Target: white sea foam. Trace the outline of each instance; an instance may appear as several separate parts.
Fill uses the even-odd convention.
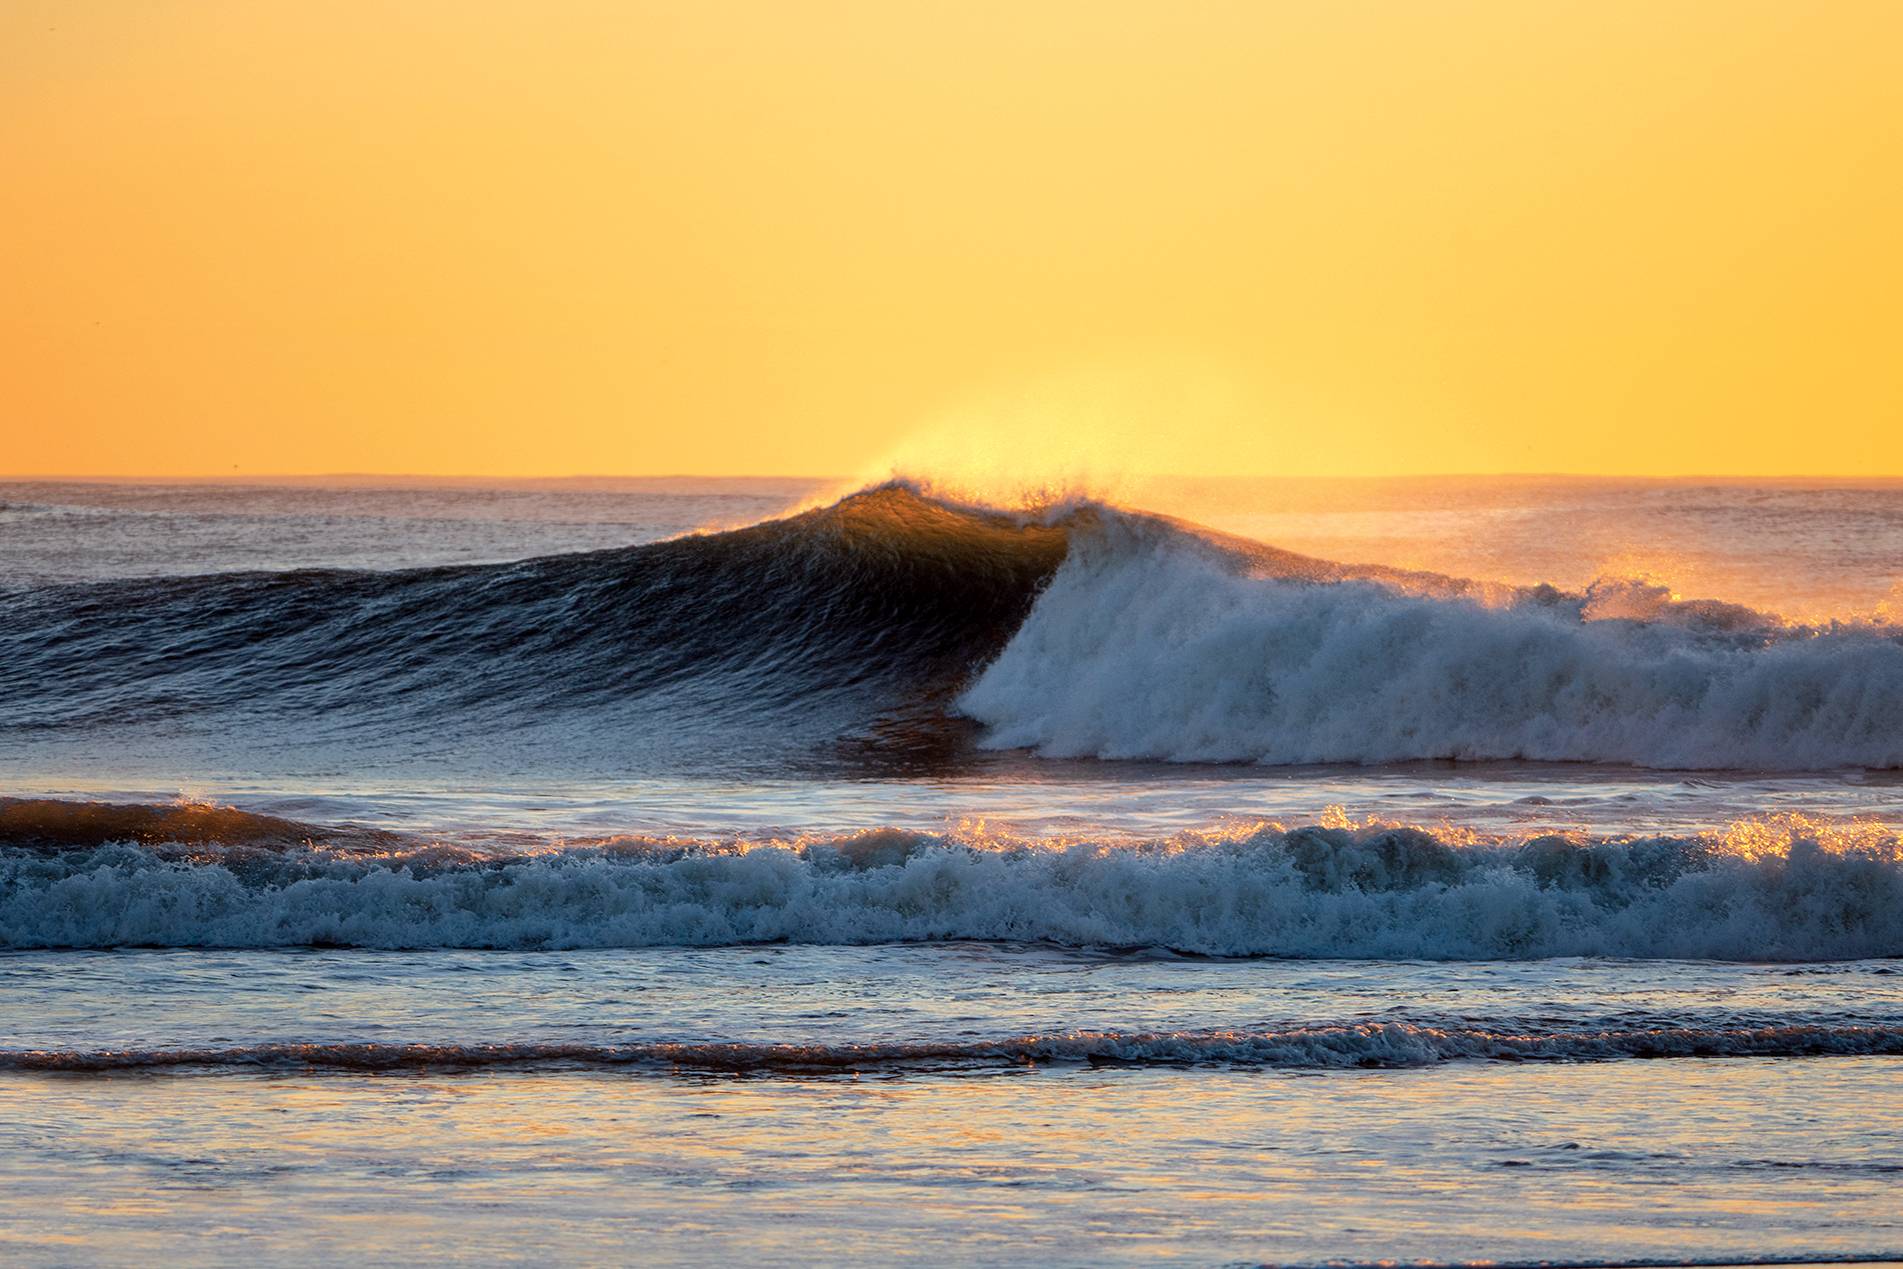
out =
[[[1521,759],[1620,763],[1658,768],[1800,770],[1903,766],[1903,641],[1895,627],[1875,625],[1790,629],[1733,605],[1672,603],[1647,588],[1605,584],[1580,597],[1541,588],[1499,602],[1377,579],[1316,580],[1272,574],[1222,550],[1111,516],[1098,533],[1076,535],[1070,555],[1005,650],[959,697],[959,710],[985,725],[985,744],[1057,756],[1272,763],[1377,763],[1425,759]]]
[[[16,848],[0,852],[0,945],[17,948],[122,946],[615,947],[789,942],[842,944],[959,939],[1045,941],[1074,946],[1157,947],[1220,955],[1469,959],[1582,955],[1804,961],[1903,955],[1903,849],[1892,835],[1823,844],[1804,833],[1742,844],[1698,837],[1586,843],[1551,837],[1520,843],[1471,843],[1410,828],[1267,828],[1132,844],[972,839],[887,830],[753,847],[638,840],[502,858],[441,848],[368,854],[356,850],[196,848],[186,857],[127,843],[53,852]]]

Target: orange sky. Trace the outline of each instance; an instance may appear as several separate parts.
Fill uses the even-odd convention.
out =
[[[1143,0],[651,2],[9,0],[0,14],[0,473],[140,474],[316,473],[855,473],[888,464],[1092,465],[1192,473],[1903,473],[1903,5],[1886,0],[1304,2]]]

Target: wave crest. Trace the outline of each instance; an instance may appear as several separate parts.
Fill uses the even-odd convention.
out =
[[[1030,749],[1044,756],[1302,764],[1373,764],[1429,759],[1597,762],[1659,768],[1804,770],[1903,766],[1903,635],[1890,626],[1792,628],[1733,605],[1672,601],[1649,589],[1601,585],[1583,596],[1542,587],[1493,598],[1458,583],[1347,575],[1319,580],[1110,525],[1107,533],[1080,539],[1011,642],[958,699],[957,708],[983,725],[988,747]]]
[[[1103,947],[1156,947],[1197,954],[1452,960],[1568,956],[1808,961],[1903,955],[1903,845],[1890,829],[1856,834],[1753,829],[1738,837],[1491,841],[1409,827],[1262,826],[1143,842],[1053,840],[881,830],[767,843],[632,837],[524,851],[434,844],[175,848],[121,842],[59,851],[18,846],[0,850],[0,944],[17,948],[142,946],[551,948],[991,940]]]

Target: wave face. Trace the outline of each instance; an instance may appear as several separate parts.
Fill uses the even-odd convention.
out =
[[[1785,1025],[1546,1030],[1389,1022],[1263,1030],[1152,1032],[1085,1031],[1014,1036],[997,1039],[827,1044],[698,1042],[454,1044],[276,1043],[219,1047],[83,1050],[0,1050],[0,1070],[87,1072],[249,1067],[359,1071],[571,1066],[602,1066],[795,1076],[879,1072],[965,1070],[1037,1065],[1218,1066],[1296,1069],[1411,1068],[1461,1061],[1571,1062],[1692,1057],[1882,1056],[1903,1054],[1903,1026],[1792,1024]]]
[[[1791,629],[1740,606],[1673,602],[1658,588],[1615,583],[1572,595],[1544,587],[1489,596],[1458,583],[1366,573],[1303,574],[1111,517],[1095,535],[1079,535],[1068,558],[1008,647],[959,698],[957,708],[986,726],[984,744],[1053,756],[1309,764],[1370,764],[1429,759],[1528,759],[1687,769],[1809,770],[1903,766],[1903,631],[1875,624]]]
[[[1903,840],[1882,829],[1840,840],[1800,829],[1737,836],[1478,842],[1415,828],[1264,827],[1147,842],[1105,843],[926,834],[889,829],[765,844],[626,837],[528,852],[342,836],[336,843],[311,825],[304,845],[287,845],[281,821],[262,819],[248,843],[228,824],[214,841],[73,845],[71,839],[40,840],[18,819],[0,845],[0,945],[16,948],[351,946],[373,948],[557,948],[999,940],[1226,955],[1452,960],[1568,956],[1798,961],[1903,956]]]
[[[27,735],[149,725],[349,737],[353,743],[488,733],[520,726],[591,731],[610,749],[697,729],[727,743],[780,730],[809,741],[875,727],[889,711],[903,718],[941,700],[1004,645],[1067,550],[1064,528],[935,501],[896,485],[864,492],[830,507],[736,530],[620,549],[484,565],[379,572],[334,570],[214,575],[37,588],[12,595],[0,609],[0,692],[7,729]]]

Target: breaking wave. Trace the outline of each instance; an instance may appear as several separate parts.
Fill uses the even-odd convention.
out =
[[[304,826],[306,841],[289,845],[282,821],[261,820],[253,838],[229,827],[217,839],[159,842],[42,840],[16,815],[0,846],[0,945],[15,948],[182,947],[557,948],[990,940],[1117,948],[1146,947],[1209,955],[1461,960],[1569,956],[1801,961],[1903,956],[1903,844],[1892,829],[1828,830],[1805,824],[1746,824],[1723,836],[1492,841],[1410,827],[1264,825],[1150,841],[1047,840],[889,829],[771,842],[634,837],[520,847],[453,845]]]
[[[1428,759],[1515,759],[1611,763],[1659,768],[1801,770],[1903,766],[1903,639],[1894,627],[1862,625],[1794,629],[1735,605],[1675,602],[1652,587],[1606,583],[1580,596],[1542,587],[1500,594],[1372,576],[1338,576],[1322,584],[1112,520],[1100,534],[1080,539],[1010,644],[958,700],[958,708],[985,725],[987,746],[1031,748],[1047,756],[1312,764],[1369,764]]]
[[[1281,1029],[1165,1032],[1073,1032],[1013,1036],[992,1040],[895,1041],[834,1044],[700,1042],[424,1044],[350,1043],[274,1043],[221,1047],[79,1050],[0,1050],[0,1069],[81,1072],[191,1068],[285,1067],[358,1071],[568,1066],[605,1066],[771,1075],[958,1070],[1040,1065],[1221,1066],[1305,1069],[1410,1068],[1460,1061],[1575,1062],[1697,1057],[1865,1056],[1903,1054],[1903,1027],[1892,1025],[1796,1025],[1519,1031],[1477,1026],[1435,1026],[1389,1022]]]
[[[485,745],[511,763],[544,749],[623,771],[644,755],[668,771],[845,760],[898,751],[969,757],[972,744],[1056,757],[1367,764],[1426,759],[1583,761],[1667,768],[1800,770],[1903,766],[1903,630],[1879,623],[1794,627],[1732,604],[1677,601],[1655,587],[1609,581],[1578,595],[1544,587],[1517,590],[1377,567],[1334,565],[1161,517],[1079,501],[1031,513],[965,505],[895,482],[780,521],[642,546],[493,565],[383,571],[314,570],[34,587],[0,606],[0,735],[17,743],[141,727],[256,752],[327,745],[392,759]]]

